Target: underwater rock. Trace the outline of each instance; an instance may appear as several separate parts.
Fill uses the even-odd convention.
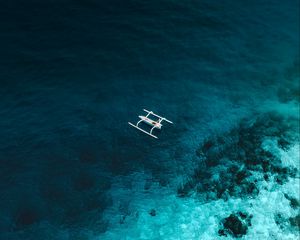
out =
[[[286,222],[286,219],[281,215],[283,214],[278,213],[274,215],[274,219],[276,224],[282,229],[283,229]]]
[[[291,142],[288,141],[284,138],[280,138],[277,142],[279,147],[286,151],[287,150],[288,150],[291,145]]]
[[[242,212],[238,212],[239,215],[242,219],[246,219],[247,218],[247,214],[246,214]]]
[[[283,217],[281,213],[276,213],[274,217],[275,223],[282,229],[284,229],[288,227],[288,222],[292,227],[296,227],[300,232],[300,214],[296,215],[295,217],[291,217],[287,218]]]
[[[298,215],[294,217],[290,217],[289,220],[291,225],[298,228],[300,231],[300,214],[298,214]]]
[[[250,173],[245,170],[240,170],[242,171],[237,172],[236,176],[235,181],[237,184],[241,184],[242,181],[246,179],[249,175],[251,175]]]
[[[207,152],[210,148],[214,146],[214,141],[210,139],[209,139],[205,141],[204,142],[202,146],[202,147],[196,150],[196,154],[197,156],[201,156],[202,154]]]
[[[236,216],[232,214],[227,218],[225,220],[224,225],[225,229],[230,230],[235,237],[240,237],[241,235],[245,235],[247,231],[247,226],[244,225],[240,219]]]
[[[268,174],[264,174],[264,179],[265,181],[269,181],[269,175]]]
[[[149,213],[151,216],[156,216],[156,210],[155,209],[151,209]]]
[[[299,206],[300,208],[300,204],[299,200],[298,200],[295,198],[291,197],[287,194],[285,193],[284,195],[286,199],[288,199],[290,202],[290,206],[294,209],[298,208]]]
[[[219,229],[218,232],[219,236],[223,236],[227,237],[227,234],[225,230],[223,229]]]
[[[119,222],[120,224],[124,224],[127,216],[125,215],[121,215],[120,218]]]
[[[300,205],[299,201],[297,199],[293,198],[292,199],[291,197],[290,202],[291,207],[295,209],[299,207]]]
[[[247,183],[246,188],[246,193],[250,195],[252,194],[256,195],[260,192],[259,191],[256,185],[252,182],[251,183]]]
[[[178,197],[187,197],[189,194],[191,190],[192,189],[188,189],[187,186],[186,188],[187,184],[185,184],[181,186],[177,189],[177,193]]]
[[[245,213],[240,212],[236,214],[233,213],[228,217],[222,220],[223,229],[220,229],[218,232],[220,236],[224,236],[231,235],[234,237],[239,238],[247,234],[248,226],[251,226],[251,221],[249,216]]]

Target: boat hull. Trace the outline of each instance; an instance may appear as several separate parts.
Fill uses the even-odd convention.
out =
[[[151,119],[144,116],[139,116],[140,119],[147,124],[158,129],[161,129],[162,125],[162,124]]]

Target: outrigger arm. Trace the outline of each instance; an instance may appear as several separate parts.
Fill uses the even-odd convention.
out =
[[[169,123],[173,124],[173,122],[167,119],[156,114],[151,111],[149,111],[145,109],[142,110],[148,113],[147,116],[150,114],[151,114],[157,117],[161,120],[163,120]]]
[[[136,125],[136,126],[140,125],[138,124],[141,123],[143,120],[142,119],[138,121]]]
[[[152,131],[157,127],[153,126],[150,131],[151,136],[152,135]]]

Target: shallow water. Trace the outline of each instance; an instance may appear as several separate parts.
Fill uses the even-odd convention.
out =
[[[243,238],[292,239],[297,235],[297,229],[287,220],[275,225],[276,205],[283,204],[281,220],[296,216],[296,210],[290,209],[286,198],[282,196],[284,192],[297,198],[299,191],[299,170],[297,152],[299,148],[299,136],[296,123],[299,117],[299,1],[222,1],[218,3],[207,1],[154,1],[148,2],[128,1],[35,1],[1,2],[0,12],[1,40],[0,75],[1,79],[0,126],[0,180],[1,198],[0,239],[212,239],[223,238],[218,233],[222,219],[237,211],[253,213],[252,224]],[[286,130],[288,138],[282,137],[280,132],[269,137],[269,127],[258,126],[263,136],[257,139],[270,138],[271,142],[280,139],[289,143],[285,149],[275,144],[269,151],[280,158],[283,163],[298,168],[296,176],[288,176],[289,181],[279,184],[275,181],[262,182],[259,170],[249,170],[253,176],[258,176],[256,187],[261,191],[249,200],[246,193],[216,199],[208,189],[205,196],[197,194],[195,189],[191,189],[191,194],[182,198],[178,194],[178,188],[187,182],[204,160],[196,154],[204,140],[222,136],[225,140],[236,136],[229,130],[238,129],[242,118],[255,122],[259,116],[269,116],[270,111],[289,118],[275,121],[273,128],[280,129],[287,124],[292,126]],[[136,121],[143,107],[173,120],[175,126],[165,126],[161,132],[156,132],[160,140],[152,139],[129,127],[127,121]],[[270,204],[269,214],[263,215],[260,207],[268,195],[277,195],[277,204]],[[231,164],[221,162],[216,169],[204,169],[203,180],[211,179],[204,176],[212,172],[218,175]],[[228,156],[233,149],[223,150],[222,143],[216,153]],[[278,173],[270,172],[270,178],[275,179]],[[153,207],[156,216],[148,215]],[[206,210],[205,216],[198,215]],[[208,229],[206,218],[211,225]],[[258,227],[264,222],[265,228]]]

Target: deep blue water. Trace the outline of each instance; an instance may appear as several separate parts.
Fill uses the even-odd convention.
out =
[[[54,0],[40,1],[2,1],[0,5],[0,82],[0,136],[0,239],[83,239],[79,232],[89,230],[95,238],[112,227],[102,218],[102,214],[113,205],[111,186],[118,179],[142,172],[149,174],[163,187],[168,186],[176,192],[177,180],[193,172],[196,149],[204,138],[224,132],[236,125],[240,119],[256,113],[259,107],[278,98],[278,88],[291,83],[284,80],[290,68],[296,73],[299,66],[299,1],[191,1],[102,1],[90,0],[58,1]],[[159,141],[149,138],[129,127],[127,121],[136,121],[143,108],[151,109],[175,122],[175,126],[167,126],[159,134]],[[124,186],[131,187],[130,181]]]

